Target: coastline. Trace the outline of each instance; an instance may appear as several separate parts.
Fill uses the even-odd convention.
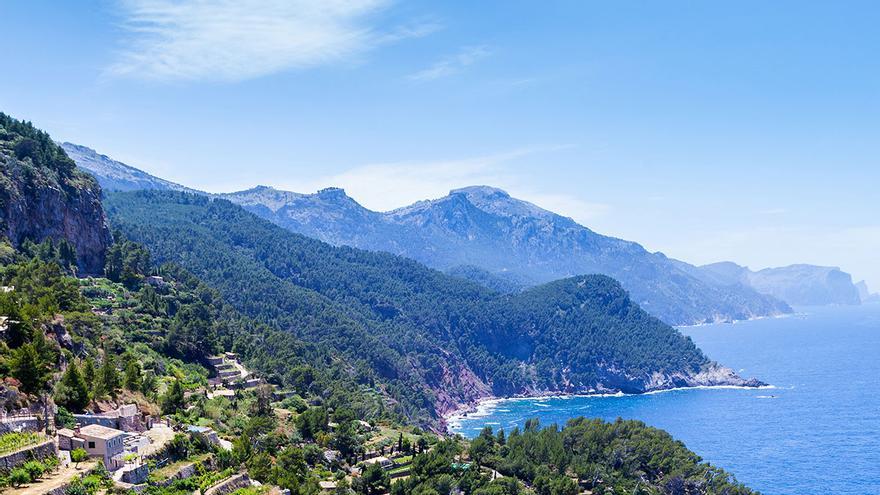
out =
[[[781,313],[770,315],[754,316],[744,319],[736,319],[701,323],[685,325],[673,325],[673,328],[679,329],[690,328],[695,328],[718,325],[728,325],[726,324],[734,325],[738,323],[748,322],[769,319],[779,319],[800,316],[804,315],[804,313],[796,310],[790,313]]]
[[[701,385],[685,387],[676,387],[646,391],[641,393],[607,392],[569,393],[552,392],[516,395],[506,397],[488,396],[445,413],[441,417],[448,434],[458,434],[454,429],[460,428],[461,424],[465,419],[489,416],[501,403],[547,399],[567,400],[578,398],[603,398],[652,395],[669,392],[708,389],[726,389],[765,390],[776,389],[776,385],[766,384],[759,386],[729,385]]]

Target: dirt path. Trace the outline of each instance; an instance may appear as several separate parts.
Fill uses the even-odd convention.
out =
[[[72,465],[59,467],[54,473],[38,481],[16,489],[10,489],[4,492],[4,495],[42,495],[67,483],[76,476],[89,472],[89,470],[97,466],[99,459],[91,459],[87,461],[79,463],[79,470]]]

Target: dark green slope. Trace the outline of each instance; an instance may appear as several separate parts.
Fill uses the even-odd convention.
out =
[[[387,254],[333,246],[286,231],[229,202],[170,192],[109,193],[104,204],[113,225],[133,240],[145,244],[157,260],[178,263],[221,292],[224,298],[240,311],[313,342],[331,346],[351,361],[371,369],[377,383],[406,415],[437,414],[479,397],[527,392],[608,389],[632,392],[686,385],[746,383],[727,370],[722,373],[686,337],[640,310],[614,280],[600,276],[577,277],[548,284],[516,295],[504,295],[427,268],[411,260]]]

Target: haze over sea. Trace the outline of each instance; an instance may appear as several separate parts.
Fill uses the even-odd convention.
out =
[[[738,480],[768,495],[827,493],[860,495],[880,493],[880,304],[868,304],[858,307],[799,308],[799,314],[793,317],[683,328],[711,358],[775,386],[769,389],[690,389],[635,396],[516,399],[490,403],[453,426],[452,430],[472,438],[486,425],[509,430],[536,416],[543,424],[562,423],[575,416],[636,419],[668,431],[708,461],[736,474]]]

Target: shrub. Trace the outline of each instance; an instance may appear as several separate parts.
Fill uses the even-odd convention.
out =
[[[75,464],[75,466],[78,470],[78,464],[84,461],[88,458],[88,454],[85,450],[81,448],[77,448],[70,452],[71,459]]]
[[[37,480],[41,478],[46,469],[44,465],[39,461],[29,461],[24,464],[22,468],[26,471],[30,479],[33,481]]]
[[[8,483],[13,487],[17,488],[23,485],[32,482],[29,473],[25,469],[21,468],[17,468],[12,470],[11,470],[8,476]]]

